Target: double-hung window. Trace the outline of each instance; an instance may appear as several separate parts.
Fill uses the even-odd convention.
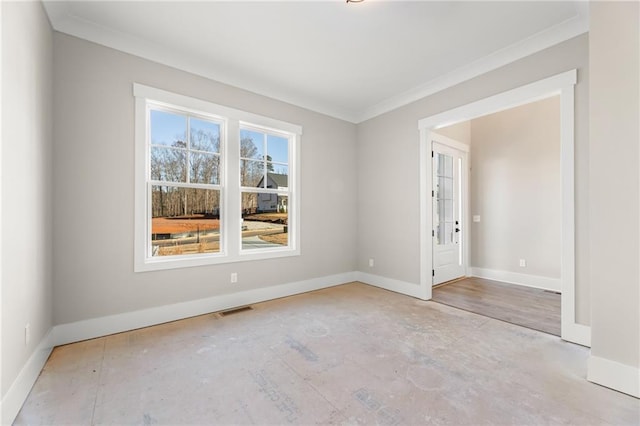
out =
[[[295,255],[299,254],[299,197],[298,174],[300,127],[295,125],[134,83],[134,95],[136,99],[136,144],[135,271],[145,271]]]
[[[287,134],[264,130],[246,125],[241,125],[240,132],[240,177],[242,209],[242,217],[255,220],[243,220],[243,229],[246,235],[242,239],[242,250],[252,250],[264,247],[287,246],[289,242],[288,224],[289,220],[289,140]],[[253,232],[262,232],[260,237],[252,236]]]

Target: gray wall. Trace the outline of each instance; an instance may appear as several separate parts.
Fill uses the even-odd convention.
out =
[[[639,4],[635,2],[624,3],[612,2],[590,2],[591,45],[589,49],[591,74],[590,89],[590,147],[592,156],[590,181],[591,213],[591,271],[593,305],[592,312],[592,355],[635,367],[640,367],[640,195],[639,150],[640,85]]]
[[[578,68],[578,83],[575,88],[576,102],[576,155],[576,321],[589,325],[590,296],[589,275],[589,208],[588,195],[589,173],[588,112],[588,35],[582,35],[500,68],[358,125],[358,150],[359,156],[358,179],[358,269],[401,281],[418,284],[420,263],[419,254],[419,137],[417,125],[419,119],[441,112],[572,69]],[[373,268],[366,266],[370,257],[377,259]]]
[[[471,149],[470,196],[470,215],[481,215],[480,223],[471,223],[471,266],[560,279],[561,241],[560,117],[560,100],[558,96],[482,117],[470,121]],[[526,267],[519,267],[519,259],[526,259]]]
[[[2,115],[1,196],[2,228],[1,286],[2,316],[1,321],[2,375],[1,392],[3,397],[29,358],[52,326],[51,299],[52,295],[51,276],[51,171],[52,31],[40,2],[2,3]],[[30,343],[25,346],[25,326],[30,323],[31,335]]]
[[[59,324],[241,291],[353,271],[355,267],[356,239],[356,126],[348,123],[199,77],[56,32],[54,40],[54,123],[54,242],[54,323]],[[303,126],[301,142],[301,256],[268,260],[140,273],[133,273],[134,198],[134,100],[132,93],[132,82],[140,83],[286,121]],[[239,283],[229,284],[231,272],[238,272]]]

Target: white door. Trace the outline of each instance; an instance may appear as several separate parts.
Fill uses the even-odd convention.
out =
[[[466,159],[466,153],[449,146],[433,141],[432,146],[433,177],[432,181],[433,219],[432,238],[433,250],[433,285],[435,285],[461,277],[465,276],[465,270],[463,250],[464,217],[463,211],[464,203],[463,189]]]

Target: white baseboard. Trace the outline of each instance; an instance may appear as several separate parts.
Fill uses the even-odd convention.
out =
[[[640,368],[630,366],[603,358],[591,355],[588,360],[587,380],[600,385],[628,394],[640,399]]]
[[[340,274],[240,292],[191,301],[91,319],[58,325],[53,328],[53,342],[55,346],[104,336],[195,316],[297,294],[330,287],[354,281],[357,279],[352,271]]]
[[[54,326],[40,343],[19,374],[0,403],[0,421],[2,425],[12,423],[17,415],[46,362],[52,350],[56,346],[108,335],[218,311],[335,286],[357,280],[355,272],[334,275],[224,295],[120,314],[113,315]]]
[[[8,424],[12,424],[27,397],[46,362],[54,346],[52,343],[52,329],[47,334],[41,341],[20,372],[0,402],[0,424],[4,425]]]
[[[420,285],[376,275],[365,273],[358,270],[355,274],[356,280],[366,284],[381,288],[420,299],[427,300]]]
[[[561,279],[512,272],[499,270],[474,267],[470,267],[469,270],[470,275],[474,277],[489,279],[523,286],[536,288],[558,292],[561,292]]]
[[[558,292],[561,292],[561,279],[538,276],[476,267],[471,267],[469,270],[470,276],[494,280],[522,286]],[[572,318],[562,322],[561,338],[566,341],[589,347],[591,346],[591,330],[589,326],[578,324]]]
[[[591,331],[590,326],[579,324],[574,322],[570,322],[566,324],[562,324],[561,337],[564,340],[569,342],[574,343],[587,347],[591,347]]]

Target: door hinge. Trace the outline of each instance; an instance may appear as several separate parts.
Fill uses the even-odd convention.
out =
[[[434,158],[434,151],[432,151],[432,152],[431,155],[432,153],[432,158]]]
[[[436,196],[435,195],[435,193],[433,189],[432,191],[432,197]]]
[[[432,269],[432,277],[436,276],[435,275],[435,270]]]
[[[435,232],[436,231],[432,230],[432,237],[435,237]]]

